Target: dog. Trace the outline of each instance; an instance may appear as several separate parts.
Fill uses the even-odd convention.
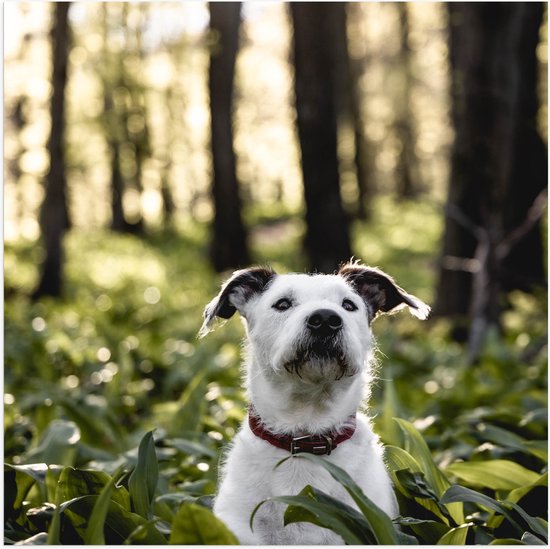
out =
[[[245,368],[246,386],[250,403],[247,418],[234,438],[221,469],[221,480],[212,511],[234,532],[242,545],[343,545],[342,538],[330,530],[307,523],[295,523],[283,526],[284,504],[271,501],[260,507],[255,517],[252,530],[250,524],[251,513],[261,501],[276,496],[297,494],[308,484],[351,506],[355,505],[345,490],[321,467],[305,459],[290,459],[275,467],[283,458],[304,452],[320,455],[345,470],[373,502],[393,519],[398,515],[397,501],[384,462],[382,446],[373,431],[368,417],[358,410],[367,396],[372,375],[374,344],[370,324],[379,315],[408,307],[411,313],[422,320],[428,316],[430,308],[419,299],[400,288],[389,275],[378,269],[351,262],[341,266],[337,274],[277,274],[271,268],[255,267],[236,271],[222,287],[220,293],[206,306],[200,336],[210,332],[215,318],[228,319],[238,311],[243,319],[247,336]]]

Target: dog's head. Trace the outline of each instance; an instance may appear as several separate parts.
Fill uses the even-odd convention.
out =
[[[430,308],[417,298],[407,293],[395,283],[391,277],[378,269],[348,262],[335,275],[277,274],[272,269],[257,267],[237,271],[223,286],[219,294],[206,307],[200,335],[206,335],[216,316],[228,320],[237,310],[245,320],[251,351],[260,367],[276,373],[284,371],[311,380],[330,377],[336,379],[357,374],[362,371],[372,346],[370,324],[378,314],[392,312],[406,306],[416,316],[423,319],[428,315]]]

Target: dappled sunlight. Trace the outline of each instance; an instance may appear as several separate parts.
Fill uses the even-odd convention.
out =
[[[143,165],[143,187],[139,202],[133,196],[138,189],[130,187],[123,195],[130,219],[141,213],[148,224],[158,225],[162,217],[161,181],[166,176],[179,212],[208,222],[213,212],[205,202],[211,171],[209,152],[209,118],[206,79],[208,60],[207,11],[204,3],[156,4],[148,13],[141,47],[134,37],[143,24],[146,8],[130,4],[123,10],[122,4],[76,4],[70,13],[75,33],[70,59],[67,95],[70,206],[75,227],[97,227],[108,223],[109,152],[103,134],[103,79],[112,78],[117,66],[105,56],[126,50],[124,62],[125,77],[120,76],[114,92],[115,101],[128,101],[128,87],[140,79],[146,87],[147,120],[134,113],[128,120],[129,133],[139,134],[146,122],[151,142],[151,156]],[[289,64],[291,33],[286,4],[275,2],[245,11],[237,65],[235,103],[235,145],[238,161],[238,174],[246,193],[259,205],[280,202],[293,211],[304,206],[293,102],[293,67]],[[49,48],[46,34],[35,34],[34,28],[49,28],[49,11],[39,4],[12,5],[6,13],[7,21],[17,21],[7,39],[5,103],[8,117],[5,152],[8,163],[16,162],[20,171],[6,170],[6,237],[11,240],[22,234],[31,235],[26,219],[35,219],[41,201],[40,182],[49,167],[45,146],[49,124],[46,108],[51,92],[49,63],[43,63]],[[397,160],[402,148],[394,129],[396,78],[399,72],[396,6],[391,4],[351,4],[350,49],[353,59],[366,57],[371,61],[359,76],[366,136],[371,150],[376,188],[392,188]],[[410,5],[410,39],[415,83],[410,93],[415,125],[415,145],[423,188],[433,188],[441,199],[447,179],[447,150],[452,136],[449,129],[448,76],[444,9],[440,3],[420,6]],[[342,193],[345,203],[352,207],[358,196],[356,177],[350,170],[342,172]],[[22,93],[26,98],[23,130],[16,134],[8,116]],[[343,156],[351,155],[349,131],[343,126],[339,146]],[[123,32],[114,25],[126,13],[129,27]],[[130,176],[136,170],[131,154],[123,165]],[[100,26],[106,16],[110,29],[102,31]],[[31,37],[23,48],[23,32]],[[106,47],[102,32],[107,32],[109,43]]]
[[[537,122],[542,135],[523,140],[519,119],[527,135],[535,127],[534,94],[527,114],[514,104],[514,155],[501,159],[498,127],[484,128],[496,116],[486,104],[487,119],[469,111],[471,133],[484,139],[468,159],[480,173],[460,165],[459,136],[465,122],[459,109],[472,106],[453,98],[462,80],[482,86],[456,60],[450,37],[452,8],[475,11],[474,3],[348,2],[346,12],[321,12],[330,30],[315,27],[313,35],[332,45],[323,57],[309,50],[305,65],[330,67],[314,89],[331,92],[327,108],[315,109],[327,98],[300,100],[298,90],[317,78],[301,74],[293,33],[299,19],[287,2],[246,2],[228,30],[214,24],[216,11],[207,2],[71,2],[68,18],[73,43],[59,37],[54,21],[68,21],[65,8],[47,1],[5,4],[4,81],[4,365],[5,543],[198,545],[237,543],[233,533],[210,512],[225,452],[247,417],[250,396],[245,386],[246,324],[233,297],[217,309],[210,334],[200,333],[205,309],[234,271],[252,264],[272,267],[277,273],[331,271],[350,258],[387,272],[399,286],[432,308],[425,322],[395,308],[382,279],[366,280],[356,296],[378,312],[370,325],[374,344],[369,401],[361,403],[385,449],[385,462],[399,501],[400,517],[390,522],[336,470],[328,471],[363,502],[354,511],[311,486],[296,486],[302,507],[290,505],[286,518],[306,522],[322,508],[331,528],[345,527],[345,542],[369,544],[383,540],[436,544],[542,543],[546,540],[547,454],[547,259],[536,274],[531,260],[547,253],[547,236],[524,248],[527,235],[548,231],[545,195],[521,206],[519,219],[508,221],[531,181],[539,182],[547,127],[547,20],[532,4],[508,4],[530,15],[540,29],[540,43],[529,50],[539,69]],[[212,65],[237,31],[240,40],[229,86],[212,86]],[[51,70],[62,66],[51,44],[65,44],[69,76],[65,88]],[[37,291],[50,264],[58,266],[59,291]],[[523,55],[497,64],[504,75],[527,68]],[[314,264],[312,241],[327,256],[340,256],[332,262]],[[222,170],[214,141],[225,134],[222,158],[236,156]],[[322,131],[303,122],[333,111]],[[500,170],[512,173],[506,183],[484,180]],[[488,165],[487,140],[499,151],[498,162]],[[485,186],[504,203],[479,200]],[[241,298],[266,290],[254,280]],[[60,89],[67,100],[63,109],[51,107]],[[56,113],[65,119],[55,150]],[[515,51],[506,26],[503,51]],[[494,20],[480,31],[489,34],[502,23]],[[308,154],[316,176],[310,179],[304,160]],[[443,274],[466,282],[444,286]],[[528,251],[508,265],[509,251]],[[229,234],[242,221],[242,238]],[[229,184],[215,183],[220,173],[229,176]],[[66,191],[67,217],[59,199]],[[229,259],[215,259],[220,248]],[[511,91],[498,88],[504,101]],[[464,169],[467,183],[456,180]],[[211,130],[223,118],[226,126]]]

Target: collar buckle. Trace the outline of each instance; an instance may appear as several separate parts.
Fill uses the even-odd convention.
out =
[[[290,443],[290,451],[292,455],[295,455],[302,452],[311,453],[315,455],[330,455],[333,448],[333,442],[331,437],[320,435],[322,436],[304,435],[306,436],[293,437]]]

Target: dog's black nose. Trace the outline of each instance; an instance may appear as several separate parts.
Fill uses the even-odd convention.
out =
[[[328,309],[319,309],[311,314],[306,320],[306,324],[310,331],[316,334],[326,336],[336,334],[343,326],[342,318],[333,311]]]

